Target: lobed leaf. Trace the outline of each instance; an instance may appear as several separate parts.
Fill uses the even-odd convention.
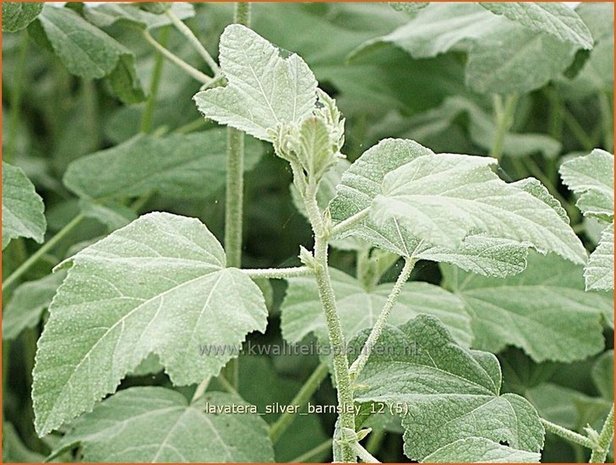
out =
[[[271,131],[280,123],[298,123],[311,114],[315,106],[317,82],[312,72],[304,61],[294,53],[284,59],[282,52],[249,28],[237,24],[233,24],[226,27],[220,39],[220,65],[227,82],[227,86],[208,89],[193,96],[199,110],[205,117],[246,132],[259,139],[271,141]]]
[[[498,178],[489,167],[495,163],[493,159],[461,155],[443,154],[437,155],[413,141],[387,138],[364,153],[344,174],[336,196],[330,206],[333,220],[341,221],[369,207],[370,217],[350,232],[377,246],[401,255],[429,259],[436,246],[438,258],[448,258],[452,263],[470,270],[499,275],[514,273],[524,267],[524,254],[521,249],[533,247],[542,252],[552,251],[576,263],[583,263],[586,259],[586,252],[569,225],[556,201],[534,181],[508,184]],[[491,241],[495,247],[487,249],[488,260],[484,262],[480,256],[472,259],[476,262],[470,266],[467,257],[458,261],[455,254],[444,254],[442,248],[452,251],[467,250],[472,246],[472,236],[481,236],[486,247]]]
[[[507,344],[522,348],[536,362],[547,360],[569,362],[586,358],[603,350],[604,346],[602,319],[613,311],[611,295],[585,292],[582,276],[582,266],[576,266],[552,254],[542,257],[534,253],[528,256],[528,266],[522,273],[503,279],[481,277],[446,266],[442,266],[446,286],[464,301],[466,310],[471,314],[474,338],[473,347],[499,353]]]
[[[63,178],[65,186],[80,197],[94,199],[135,197],[152,193],[159,193],[171,198],[182,199],[203,198],[216,192],[224,186],[226,167],[226,131],[221,128],[202,132],[184,135],[177,134],[164,137],[155,137],[148,135],[138,135],[127,141],[112,148],[82,157],[70,164]],[[262,150],[258,143],[250,137],[246,142],[246,152],[245,169],[250,170],[256,165]]]
[[[452,334],[458,344],[469,347],[472,339],[469,317],[464,310],[462,302],[455,296],[433,285],[423,282],[406,282],[392,310],[388,321],[394,324],[402,324],[420,314],[428,314],[439,318]],[[365,290],[354,277],[335,269],[331,269],[331,277],[336,299],[337,308],[346,340],[353,338],[362,330],[373,327],[393,287],[393,283],[382,284],[371,290]],[[290,343],[300,342],[306,335],[314,333],[322,344],[328,342],[327,326],[320,301],[316,284],[311,277],[288,278],[289,284],[286,295],[281,307],[283,337]]]
[[[587,265],[584,271],[587,290],[610,290],[614,289],[614,224],[612,223],[604,229],[601,238],[596,248],[591,254]]]
[[[82,449],[82,459],[87,462],[147,462],[154,463],[177,462],[272,462],[274,457],[271,442],[268,437],[266,423],[255,414],[212,414],[203,411],[203,405],[207,403],[212,406],[240,405],[245,403],[236,396],[219,392],[210,392],[194,404],[189,404],[183,394],[161,387],[133,387],[119,392],[101,403],[91,412],[78,419],[57,446],[56,451],[80,445]]]
[[[188,385],[217,374],[227,361],[237,355],[237,347],[249,332],[257,330],[263,332],[267,322],[267,311],[261,291],[247,276],[236,269],[226,268],[224,251],[214,236],[197,220],[164,213],[153,213],[145,215],[78,253],[67,262],[68,274],[49,308],[50,317],[39,340],[33,377],[33,401],[36,431],[42,436],[83,412],[89,411],[104,396],[114,391],[124,376],[134,370],[149,354],[156,353],[174,385]],[[222,350],[203,355],[202,346],[223,346]]]
[[[34,186],[21,169],[2,161],[2,249],[5,249],[12,239],[21,237],[33,239],[42,244],[47,224],[44,214],[44,205],[42,199],[36,192]]]
[[[537,454],[543,446],[544,431],[534,408],[524,399],[514,394],[500,394],[501,373],[497,358],[489,353],[468,350],[457,345],[443,325],[435,317],[420,315],[399,328],[387,327],[381,336],[356,384],[364,389],[356,391],[356,400],[361,403],[380,402],[400,408],[404,433],[404,453],[413,460],[423,461],[444,447],[443,456],[478,458],[479,454],[501,454],[500,442],[508,444],[510,448]],[[481,448],[476,443],[470,451],[467,439],[479,438]],[[492,445],[491,449],[486,450],[486,445]]]

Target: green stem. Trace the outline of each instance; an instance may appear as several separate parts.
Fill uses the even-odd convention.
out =
[[[164,62],[164,55],[159,51],[157,51],[155,59],[154,68],[152,73],[148,99],[144,111],[142,115],[140,131],[143,133],[150,133],[152,129],[154,109],[160,84]],[[166,47],[169,35],[169,28],[165,26],[161,32],[160,42],[162,47]]]
[[[504,144],[505,138],[513,123],[517,98],[515,95],[507,96],[504,103],[499,95],[494,95],[494,102],[495,124],[496,128],[490,155],[498,160],[500,160],[503,154]]]
[[[11,105],[10,124],[8,132],[7,147],[3,154],[3,161],[10,162],[14,154],[13,152],[17,136],[17,128],[19,123],[22,93],[24,81],[24,75],[28,46],[29,36],[25,31],[21,31],[22,36],[20,40],[18,61],[14,79],[14,88],[11,97]]]
[[[332,442],[331,438],[325,441],[319,445],[308,451],[292,459],[289,463],[294,463],[311,462],[314,457],[330,449]]]
[[[593,149],[594,145],[590,136],[586,132],[582,126],[570,111],[565,107],[565,111],[563,113],[563,118],[565,123],[568,127],[572,134],[585,151],[589,152]]]
[[[333,358],[334,375],[336,384],[338,405],[340,409],[338,428],[355,431],[355,417],[353,409],[354,405],[353,394],[346,351],[346,344],[339,317],[337,313],[335,296],[330,277],[328,263],[328,232],[325,228],[322,215],[319,209],[316,199],[316,183],[308,183],[304,200],[306,209],[315,237],[314,253],[315,267],[314,271],[320,299],[323,306]],[[345,462],[355,462],[356,455],[351,445],[342,443],[340,447],[340,456],[333,459]]]
[[[238,392],[236,388],[227,380],[225,376],[221,374],[221,375],[218,376],[217,380],[228,393],[241,397]]]
[[[247,2],[237,2],[235,5],[234,22],[245,26],[250,28],[251,16],[251,3]]]
[[[244,134],[236,129],[228,128],[226,187],[225,236],[225,249],[227,257],[227,265],[231,267],[241,267],[242,233],[243,201],[243,176],[244,154]]]
[[[355,441],[351,446],[355,453],[363,462],[368,463],[379,463],[381,462],[371,454],[359,443]]]
[[[603,131],[604,147],[606,151],[613,152],[613,112],[611,108],[610,100],[604,91],[599,94],[599,104]]]
[[[358,357],[350,367],[350,374],[352,379],[356,379],[364,367],[382,332],[390,314],[404,285],[410,276],[416,261],[411,258],[405,258],[405,264],[388,297],[386,302],[373,327]]]
[[[551,137],[557,140],[562,140],[563,120],[563,111],[561,99],[555,89],[549,86],[546,90],[546,94],[549,104],[549,127],[548,131]]]
[[[171,9],[167,9],[165,13],[169,18],[176,29],[187,39],[189,43],[201,56],[206,62],[214,74],[216,76],[220,74],[220,70],[218,65],[188,26],[181,20],[177,16]]]
[[[295,405],[301,407],[309,401],[327,375],[329,370],[327,362],[322,362],[315,370],[307,380],[302,387],[291,401],[289,405]],[[269,434],[271,441],[275,444],[286,430],[292,423],[296,417],[295,413],[285,412],[271,426]]]
[[[550,432],[576,444],[578,444],[587,448],[592,449],[596,446],[589,438],[573,431],[551,422],[543,418],[539,418],[544,427],[546,431]]]
[[[372,454],[376,454],[380,448],[386,435],[385,429],[380,429],[371,433],[369,437],[366,445],[366,449]]]
[[[208,122],[205,118],[201,117],[177,128],[174,132],[180,134],[184,134],[192,132],[201,128],[207,126]]]
[[[241,269],[242,272],[252,278],[257,279],[285,279],[293,277],[298,277],[310,275],[313,273],[311,269],[307,267],[293,267],[289,268],[280,268],[258,269]]]
[[[14,271],[7,279],[3,281],[2,288],[3,293],[14,285],[18,279],[27,271],[42,257],[52,249],[67,235],[75,228],[79,225],[81,221],[85,218],[83,214],[78,214],[53,237],[42,246]]]
[[[193,67],[180,58],[158,43],[146,29],[143,33],[145,39],[160,53],[167,59],[183,70],[185,72],[196,80],[207,85],[214,81],[214,79],[206,75]]]
[[[605,463],[613,437],[614,429],[614,407],[612,405],[598,438],[596,446],[593,448],[589,462],[592,463]]]

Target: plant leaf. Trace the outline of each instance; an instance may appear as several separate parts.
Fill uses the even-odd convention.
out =
[[[388,321],[394,325],[406,322],[419,314],[429,314],[439,318],[448,328],[456,342],[468,347],[472,339],[472,333],[470,329],[470,320],[458,298],[436,286],[423,282],[406,282],[392,310]],[[382,284],[370,291],[365,290],[354,277],[335,269],[331,269],[331,277],[336,297],[337,307],[346,341],[353,338],[362,330],[373,327],[393,287],[393,283]],[[289,286],[281,308],[283,337],[290,343],[297,343],[310,333],[314,333],[322,344],[328,343],[328,335],[326,323],[315,282],[311,277],[288,278]]]
[[[614,289],[614,225],[612,222],[603,232],[599,243],[596,248],[591,254],[587,265],[584,271],[587,290],[610,290]]]
[[[3,436],[2,441],[3,445],[2,452],[3,463],[41,463],[45,461],[45,457],[38,453],[31,451],[24,445],[15,428],[12,424],[5,421],[3,424]]]
[[[280,123],[298,123],[311,114],[315,106],[317,82],[307,65],[299,56],[292,54],[286,58],[281,57],[281,51],[250,29],[237,24],[228,25],[220,39],[220,63],[222,71],[228,82],[226,86],[207,90],[197,93],[194,98],[199,110],[205,117],[246,132],[259,139],[271,141],[271,135],[267,132]]]
[[[450,334],[436,318],[426,315],[420,315],[399,328],[386,327],[356,383],[365,389],[356,393],[356,401],[363,403],[377,402],[400,407],[404,436],[404,452],[411,460],[422,460],[447,445],[447,454],[453,453],[457,456],[468,447],[455,441],[471,438],[490,440],[497,450],[500,441],[515,449],[537,453],[543,445],[544,431],[534,408],[524,399],[514,394],[499,395],[501,384],[501,371],[496,357],[492,354],[465,349],[455,344]],[[483,454],[487,453],[485,446],[487,442],[483,441]]]
[[[255,414],[211,414],[203,411],[203,404],[207,402],[212,406],[237,405],[245,404],[239,397],[219,392],[210,392],[194,404],[189,405],[183,394],[161,387],[133,387],[119,392],[100,404],[91,412],[78,419],[59,443],[57,451],[81,444],[84,462],[149,462],[153,463],[176,462],[272,462],[274,457],[265,422]]]
[[[590,31],[580,16],[571,8],[561,3],[531,2],[509,2],[507,3],[480,3],[480,5],[493,13],[503,16],[536,32],[543,32],[551,35],[564,42],[569,42],[585,49],[593,49],[593,38]]]
[[[170,198],[181,199],[204,198],[214,193],[224,186],[226,169],[226,131],[221,128],[185,135],[176,134],[164,137],[155,137],[147,135],[139,135],[115,147],[82,157],[69,165],[63,180],[66,187],[82,198],[90,198],[95,199],[136,197],[156,192]],[[245,169],[250,170],[255,166],[261,155],[261,146],[253,139],[249,137],[246,141],[246,152]]]
[[[106,226],[111,231],[121,228],[137,218],[137,216],[133,210],[121,204],[107,204],[97,203],[88,199],[80,199],[79,206],[81,213],[86,217],[95,219]]]
[[[356,58],[387,43],[391,43],[405,50],[415,58],[426,58],[452,51],[463,51],[468,54],[465,83],[474,90],[483,93],[509,94],[513,93],[524,94],[542,86],[562,73],[572,63],[578,45],[563,42],[549,34],[535,32],[500,16],[491,13],[476,4],[431,4],[417,13],[407,24],[382,37],[370,40],[351,53],[350,59]]]
[[[455,463],[460,462],[483,463],[496,463],[500,462],[513,463],[536,462],[540,462],[540,453],[514,449],[484,438],[478,438],[470,437],[458,440],[439,449],[432,453],[422,461],[426,463]]]
[[[3,318],[2,332],[4,341],[14,339],[25,329],[35,327],[41,320],[44,310],[48,308],[51,302],[53,297],[66,275],[63,271],[54,274],[48,275],[38,280],[26,282],[17,287],[11,299],[3,312]]]
[[[605,294],[585,292],[582,277],[582,267],[574,265],[552,254],[544,257],[532,252],[528,258],[528,266],[522,273],[505,279],[487,278],[466,273],[447,266],[441,266],[446,285],[465,302],[465,307],[472,317],[473,332],[475,336],[473,346],[479,349],[497,353],[507,345],[521,347],[535,362],[550,360],[568,362],[584,359],[601,351],[604,346],[602,316],[612,312],[612,297]]]
[[[43,3],[2,2],[2,32],[16,32],[25,28],[40,14],[43,8]]]
[[[144,10],[133,4],[101,3],[92,5],[85,3],[84,15],[87,20],[99,27],[107,27],[117,23],[125,23],[147,29],[153,29],[171,24],[169,17],[163,14],[155,14]],[[178,18],[183,20],[193,17],[195,13],[193,5],[183,2],[175,2],[171,5],[170,9]]]
[[[559,170],[564,183],[580,197],[576,204],[585,216],[593,216],[606,221],[613,221],[614,201],[614,158],[612,154],[596,148],[588,155],[570,160],[562,164]]]
[[[87,21],[70,9],[45,5],[41,13],[30,27],[34,35],[51,47],[70,73],[85,79],[98,79],[109,76],[111,86],[118,97],[124,102],[128,104],[144,101],[145,97],[138,80],[134,67],[134,54],[114,39]]]
[[[456,250],[468,236],[479,235],[490,238],[512,241],[518,246],[533,247],[543,252],[552,251],[578,264],[586,261],[586,253],[579,240],[562,216],[562,212],[554,209],[554,201],[546,192],[530,193],[526,184],[508,184],[498,178],[489,167],[495,163],[494,159],[461,155],[444,154],[436,155],[413,141],[394,139],[386,139],[367,151],[344,174],[337,196],[331,203],[332,218],[341,221],[369,206],[371,218],[355,228],[354,233],[374,244],[401,255],[422,258],[423,248],[433,246]]]
[[[164,213],[150,213],[74,255],[65,266],[69,267],[67,278],[59,289],[49,309],[50,317],[39,340],[33,379],[33,398],[36,431],[42,436],[83,412],[91,410],[95,403],[107,394],[113,392],[126,374],[132,371],[151,353],[156,353],[174,385],[188,385],[217,374],[222,366],[238,352],[230,349],[238,346],[249,332],[257,330],[263,332],[267,322],[267,311],[261,291],[247,276],[236,269],[226,268],[224,251],[214,236],[197,220]],[[225,349],[206,356],[201,354],[201,346],[225,345]]]
[[[614,354],[614,350],[609,350],[599,356],[593,365],[591,373],[592,379],[599,392],[603,398],[612,401],[614,397],[614,392],[613,388],[614,384],[614,369],[613,371]]]
[[[22,237],[31,238],[40,243],[43,243],[46,227],[46,220],[44,214],[44,205],[41,197],[37,194],[33,185],[21,169],[4,162],[2,164],[2,249],[6,248],[12,239]]]

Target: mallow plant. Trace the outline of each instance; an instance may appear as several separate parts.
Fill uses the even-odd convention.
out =
[[[31,96],[17,77],[9,77],[8,136],[3,164],[3,228],[4,454],[9,461],[165,462],[382,461],[408,459],[421,462],[532,462],[557,460],[564,443],[579,461],[604,462],[613,454],[613,223],[614,183],[609,91],[596,89],[612,27],[604,5],[574,9],[559,3],[398,4],[315,7],[329,9],[331,21],[311,6],[259,5],[235,4],[233,24],[221,24],[216,61],[199,36],[215,34],[222,7],[200,5],[206,25],[189,22],[196,8],[179,3],[75,5],[3,4],[3,31],[24,33],[17,55],[18,76],[26,75],[29,37],[54,56],[58,76],[65,72],[83,79],[83,110],[97,118],[109,111],[107,99],[139,106],[138,135],[126,134],[133,113],[119,113],[106,137],[116,142],[86,150],[55,159],[52,172],[61,173],[62,184],[22,152],[29,139],[22,107],[46,115],[46,104],[24,106]],[[283,249],[287,226],[268,216],[269,192],[246,172],[261,164],[273,172],[309,228],[293,246],[297,258],[246,261],[246,234],[265,220]],[[400,99],[421,100],[421,95],[403,95],[405,82],[379,80],[379,55],[394,50],[401,63],[411,59],[436,80],[450,74],[454,95],[445,92],[421,111],[389,113]],[[557,86],[598,97],[600,116],[590,134],[568,108]],[[286,43],[273,44],[250,26],[288,28],[287,37],[320,35],[309,52],[316,71]],[[550,106],[550,135],[529,131],[515,122],[535,112],[531,93],[541,88]],[[317,348],[319,352],[287,358],[266,353],[248,355],[254,344]],[[127,47],[138,36],[147,53],[153,51],[148,92],[140,87],[140,54]],[[31,389],[31,414],[16,422],[21,382]],[[344,58],[330,33],[346,21],[356,25],[340,33]],[[208,227],[195,203],[221,212]],[[177,125],[184,102],[199,117]],[[461,138],[460,123],[468,132],[458,151],[441,148]],[[418,80],[415,71],[395,68],[401,79]],[[196,57],[206,62],[207,73],[188,63]],[[191,99],[185,91],[195,80],[201,87]],[[205,202],[224,187],[224,202]],[[578,148],[561,160],[563,143]],[[258,215],[243,206],[265,202]],[[156,105],[167,91],[164,113]],[[24,369],[14,365],[16,354],[23,357]],[[160,114],[176,116],[160,125]],[[82,135],[68,132],[74,145]]]

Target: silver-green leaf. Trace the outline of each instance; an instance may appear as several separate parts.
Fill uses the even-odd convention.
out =
[[[472,339],[469,317],[464,310],[462,302],[455,296],[436,286],[423,282],[406,282],[392,310],[388,321],[392,324],[402,324],[420,314],[428,314],[439,318],[446,326],[458,344],[469,346]],[[331,269],[331,277],[337,303],[337,307],[345,336],[348,340],[354,337],[362,330],[373,327],[391,291],[393,283],[380,284],[373,290],[365,290],[357,279],[339,270]],[[307,335],[313,333],[321,343],[327,343],[328,335],[326,323],[315,282],[312,277],[298,277],[288,279],[289,285],[282,307],[282,334],[289,343],[297,343]]]
[[[471,314],[475,339],[472,347],[497,353],[509,344],[520,347],[536,361],[550,360],[568,362],[584,359],[601,351],[604,346],[602,319],[612,312],[612,297],[606,294],[585,292],[581,266],[574,265],[552,254],[544,257],[532,252],[528,258],[528,266],[522,273],[503,279],[481,277],[447,266],[442,267],[446,285],[464,301],[466,310]]]
[[[43,242],[46,228],[46,220],[44,214],[44,205],[42,199],[36,192],[34,186],[21,169],[4,162],[2,166],[2,250],[6,247],[12,239],[21,237],[33,239],[39,243]]]
[[[404,452],[410,459],[422,461],[444,447],[448,456],[465,457],[468,452],[468,444],[461,440],[472,438],[483,439],[481,453],[488,453],[485,447],[490,440],[495,454],[499,453],[499,443],[504,442],[514,449],[537,454],[543,446],[544,431],[534,408],[524,399],[514,394],[500,394],[502,374],[496,356],[489,353],[469,350],[458,346],[444,326],[433,316],[421,315],[398,328],[387,326],[357,381],[356,400],[361,403],[383,403],[397,408],[401,415],[404,429]],[[475,446],[469,458],[476,458],[478,450]]]
[[[25,28],[39,15],[43,8],[43,4],[41,3],[27,2],[2,2],[2,32],[16,32]]]
[[[203,410],[206,404],[213,408],[234,405],[246,405],[239,397],[224,393],[211,392],[190,405],[182,394],[162,387],[133,387],[119,392],[100,404],[91,412],[78,419],[56,447],[60,450],[81,445],[82,459],[87,462],[147,462],[154,463],[179,462],[270,462],[274,459],[271,441],[268,437],[267,423],[255,414],[233,414],[227,413],[213,414]]]
[[[227,361],[237,356],[237,348],[250,331],[264,331],[267,321],[267,311],[261,290],[246,275],[234,268],[226,268],[224,251],[216,239],[199,220],[163,213],[152,213],[145,215],[78,253],[65,264],[68,274],[49,308],[50,317],[39,340],[33,377],[33,400],[36,430],[41,437],[82,413],[88,411],[104,396],[115,391],[123,377],[134,370],[151,352],[156,354],[175,385],[188,385],[217,374]],[[204,347],[224,346],[224,350],[205,352]]]
[[[155,137],[147,135],[139,135],[117,146],[82,157],[70,164],[64,176],[63,181],[66,187],[82,198],[100,199],[136,197],[153,193],[162,194],[169,198],[180,199],[202,198],[215,193],[224,186],[226,167],[226,131],[221,128],[202,132],[184,135],[177,134],[164,137]],[[247,137],[245,169],[250,170],[256,165],[262,152],[259,142]]]
[[[221,69],[228,83],[224,86],[206,90],[196,94],[194,99],[200,112],[207,118],[243,131],[259,139],[271,141],[271,131],[279,124],[299,123],[313,111],[316,101],[317,82],[312,72],[304,61],[298,55],[292,54],[284,59],[283,52],[253,31],[241,25],[231,24],[225,29],[220,40],[220,63]]]

